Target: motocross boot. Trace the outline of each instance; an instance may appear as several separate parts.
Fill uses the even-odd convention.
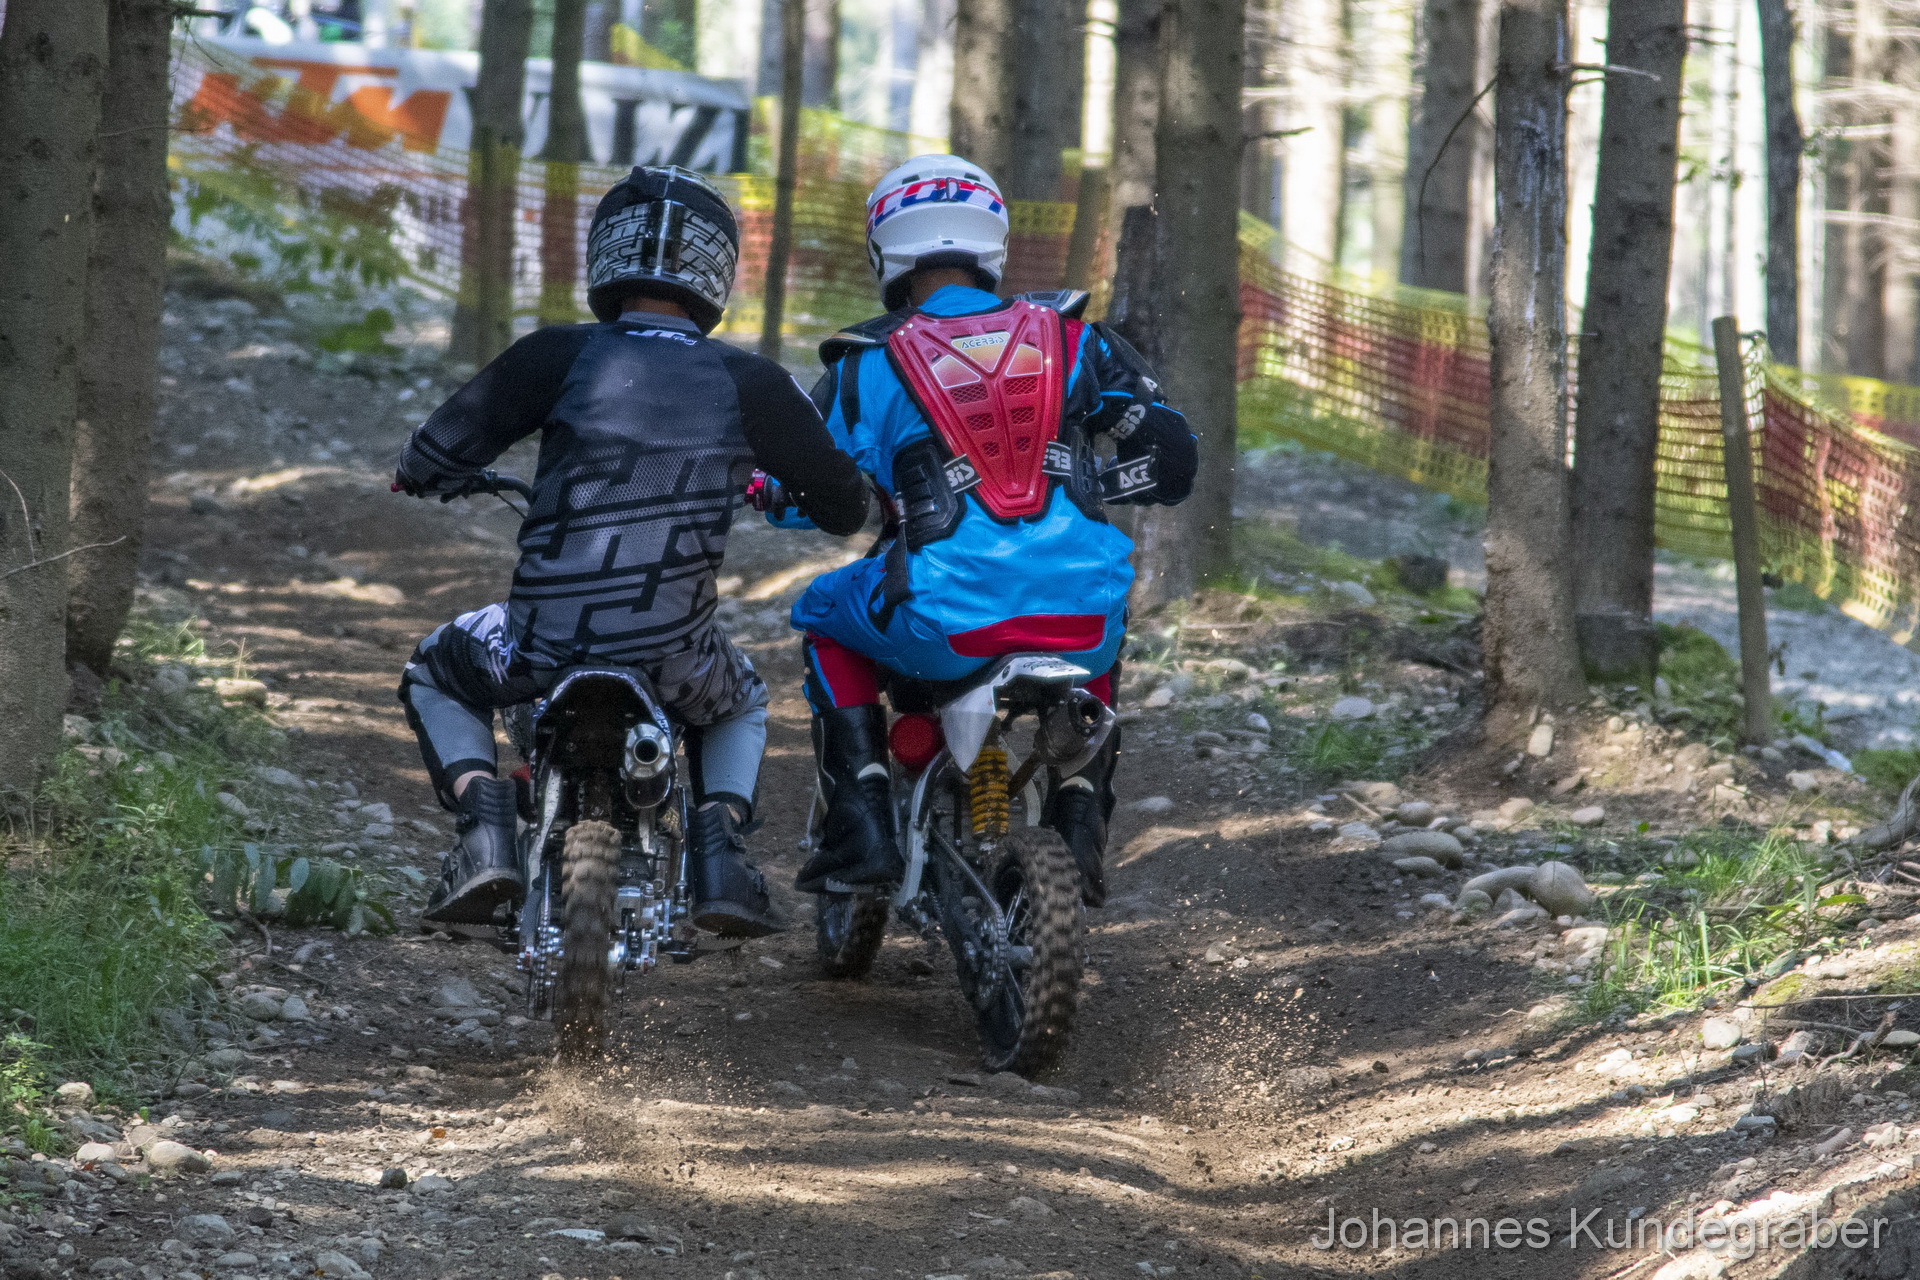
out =
[[[1081,876],[1083,901],[1091,908],[1105,905],[1107,894],[1104,860],[1109,820],[1115,803],[1112,776],[1120,745],[1121,729],[1115,725],[1093,759],[1073,774],[1055,780],[1044,822],[1062,836],[1073,856]]]
[[[466,787],[457,801],[456,818],[457,843],[454,849],[443,856],[442,878],[422,915],[425,920],[441,923],[480,925],[492,922],[497,907],[521,897],[523,885],[516,857],[517,790],[513,781],[477,776]]]
[[[813,717],[812,731],[820,785],[826,808],[817,848],[797,876],[796,887],[804,893],[845,892],[897,884],[904,872],[887,754],[885,713],[877,703],[828,710]]]
[[[788,926],[773,910],[763,874],[745,858],[745,843],[737,829],[737,817],[730,803],[722,800],[703,803],[691,814],[688,848],[689,881],[693,900],[691,917],[695,926],[726,937],[755,938],[779,932]]]

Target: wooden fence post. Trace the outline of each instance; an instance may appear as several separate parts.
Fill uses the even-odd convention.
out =
[[[1761,574],[1757,513],[1744,375],[1735,320],[1725,315],[1711,322],[1719,384],[1725,472],[1735,565],[1743,694],[1745,700],[1744,735],[1750,744],[1765,745],[1775,737],[1771,703],[1764,589]]]

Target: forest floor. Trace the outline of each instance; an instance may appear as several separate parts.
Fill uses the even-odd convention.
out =
[[[1471,631],[1459,612],[1411,601],[1365,564],[1304,555],[1299,526],[1249,485],[1249,547],[1272,558],[1240,592],[1212,591],[1183,619],[1146,622],[1123,704],[1131,709],[1111,853],[1113,904],[1088,916],[1085,993],[1064,1069],[1044,1082],[981,1074],[972,1023],[943,952],[895,928],[870,981],[828,982],[816,971],[808,905],[790,890],[812,778],[800,673],[785,607],[809,577],[861,548],[742,521],[728,553],[723,616],[775,691],[756,854],[797,926],[788,933],[629,983],[607,1062],[584,1070],[553,1065],[549,1027],[524,1020],[511,958],[486,943],[419,932],[424,887],[405,890],[398,933],[348,938],[330,930],[241,929],[205,1045],[143,1116],[68,1097],[65,1122],[106,1125],[124,1183],[69,1155],[65,1191],[0,1210],[0,1272],[14,1276],[373,1276],[398,1280],[882,1277],[1492,1277],[1709,1276],[1732,1259],[1689,1248],[1607,1247],[1636,1222],[1775,1221],[1805,1211],[1906,1221],[1915,1154],[1900,1058],[1881,1052],[1832,1067],[1772,1124],[1740,1118],[1813,1074],[1767,1059],[1786,1035],[1736,983],[1707,1023],[1697,1011],[1611,1015],[1590,1003],[1585,943],[1536,914],[1504,925],[1448,908],[1467,876],[1505,865],[1564,859],[1606,893],[1688,863],[1697,835],[1775,829],[1816,843],[1869,820],[1880,800],[1812,758],[1720,751],[1632,695],[1562,719],[1527,753],[1495,753],[1472,739]],[[497,503],[421,503],[388,493],[391,460],[406,431],[450,386],[434,369],[325,372],[283,331],[229,302],[173,300],[143,608],[160,617],[200,617],[210,650],[241,655],[290,745],[276,767],[232,783],[272,838],[392,873],[433,874],[448,837],[393,693],[402,661],[429,628],[506,590],[516,519]],[[1797,1000],[1885,991],[1879,1004],[1816,1003],[1806,1022],[1867,1028],[1920,969],[1920,924],[1880,900],[1788,958]],[[1730,1274],[1906,1275],[1920,1253],[1902,1224],[1872,1250],[1764,1250]],[[1409,831],[1439,814],[1466,828],[1464,870],[1402,871],[1378,855],[1396,812]],[[1390,1247],[1381,1219],[1524,1224],[1467,1248]],[[162,1176],[153,1144],[168,1138],[207,1154],[211,1170]],[[1333,1218],[1361,1222],[1344,1243],[1316,1248]]]

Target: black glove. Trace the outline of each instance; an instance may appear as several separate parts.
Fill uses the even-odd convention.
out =
[[[1183,416],[1163,404],[1153,403],[1142,406],[1144,411],[1138,423],[1118,444],[1116,456],[1123,463],[1155,455],[1153,488],[1130,501],[1139,505],[1175,505],[1190,496],[1197,470],[1197,446]]]

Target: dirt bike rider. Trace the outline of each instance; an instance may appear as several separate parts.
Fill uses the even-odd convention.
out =
[[[647,673],[668,710],[687,728],[695,806],[688,835],[693,922],[716,933],[755,936],[778,929],[762,876],[745,858],[740,829],[749,823],[766,735],[767,689],[751,664],[714,622],[716,586],[734,508],[755,465],[780,473],[801,509],[826,530],[844,536],[860,529],[868,508],[867,482],[825,429],[811,400],[780,365],[706,336],[719,321],[732,286],[738,253],[738,225],[723,196],[700,175],[683,169],[642,167],[607,192],[594,213],[587,240],[588,303],[599,323],[546,327],[520,339],[447,400],[409,437],[398,467],[398,485],[416,496],[457,493],[514,443],[540,432],[539,459],[510,597],[439,627],[422,641],[405,668],[399,692],[439,799],[457,818],[458,840],[424,914],[429,921],[482,924],[524,891],[515,852],[516,787],[496,775],[493,712],[538,697],[563,667],[588,661],[632,666]]]
[[[887,721],[878,701],[878,666],[923,681],[962,680],[1006,652],[1045,649],[1096,673],[1088,688],[1110,704],[1125,627],[1132,544],[1103,514],[1101,481],[1129,502],[1174,504],[1188,496],[1197,466],[1197,446],[1181,415],[1160,401],[1156,381],[1139,356],[1104,325],[1078,320],[1087,296],[1072,291],[1004,300],[991,293],[1002,277],[1010,227],[996,184],[980,167],[948,154],[912,158],[882,178],[868,199],[868,246],[888,314],[838,333],[820,348],[827,372],[813,393],[835,439],[895,499],[897,518],[872,556],[813,581],[792,610],[804,640],[817,767],[826,807],[821,843],[797,877],[802,892],[843,891],[896,882],[904,870],[887,762]],[[1119,736],[1117,729],[1091,763],[1057,782],[1045,821],[1063,836],[1076,859],[1089,905],[1105,902],[1104,854]],[[1119,464],[1105,478],[1094,469],[1093,438],[1103,433],[1117,443]]]

